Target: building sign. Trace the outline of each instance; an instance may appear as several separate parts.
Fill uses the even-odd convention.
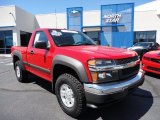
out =
[[[134,17],[134,3],[123,3],[125,4],[120,4],[102,5],[101,8],[101,35],[100,33],[101,39],[101,45],[108,46],[118,47],[125,48],[129,47],[133,45],[133,35]]]
[[[71,8],[67,8],[67,29],[75,30],[79,31],[83,31],[82,30],[83,21],[82,23],[83,20],[83,8],[81,7],[75,7]]]
[[[105,22],[108,23],[118,23],[122,16],[121,14],[107,14],[109,15],[104,15],[104,17],[103,17]]]
[[[74,14],[80,13],[80,11],[76,10],[72,10],[71,13]]]

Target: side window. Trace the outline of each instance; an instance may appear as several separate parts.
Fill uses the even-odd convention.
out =
[[[83,42],[82,38],[83,37],[77,34],[74,34],[73,37],[75,41],[75,43],[82,42]]]
[[[41,42],[46,42],[48,45],[48,40],[44,32],[43,31],[40,31],[36,32],[36,34],[34,40],[33,47],[37,48],[35,47],[36,43],[36,42],[43,41]]]

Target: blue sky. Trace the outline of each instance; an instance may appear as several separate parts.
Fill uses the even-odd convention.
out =
[[[83,7],[84,10],[98,10],[100,9],[100,5],[112,4],[127,3],[135,3],[136,6],[139,5],[149,2],[154,1],[152,0],[0,0],[0,6],[9,5],[15,5],[20,7],[29,12],[33,14],[39,14],[54,13],[56,9],[57,14],[58,13],[61,12],[66,12],[66,8],[71,7]]]

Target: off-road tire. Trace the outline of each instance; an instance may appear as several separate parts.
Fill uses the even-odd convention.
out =
[[[79,82],[78,79],[73,76],[73,75],[65,73],[65,74],[60,75],[57,80],[55,86],[55,92],[57,97],[58,103],[59,101],[60,106],[65,113],[75,118],[79,117],[85,110],[86,108],[86,103],[85,99],[84,90],[82,83]],[[60,91],[61,86],[65,84],[65,85],[67,84],[70,88],[71,90],[72,88],[74,98],[75,100],[74,105],[71,107],[67,107],[64,103],[61,98]]]
[[[27,81],[28,79],[28,75],[27,71],[24,70],[21,62],[19,60],[15,62],[15,70],[16,76],[18,81],[23,83]],[[17,72],[19,72],[19,76],[17,73]],[[19,68],[19,71],[18,70]]]

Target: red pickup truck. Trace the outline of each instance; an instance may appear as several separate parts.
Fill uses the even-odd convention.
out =
[[[94,41],[84,34],[80,32],[76,31],[67,30],[59,29],[36,29],[32,34],[28,47],[12,47],[12,53],[14,68],[17,78],[19,82],[23,82],[27,81],[28,73],[31,73],[51,82],[52,86],[62,110],[72,117],[77,117],[83,113],[87,106],[94,108],[108,104],[116,102],[125,97],[144,82],[144,74],[142,70],[140,70],[140,60],[135,52],[123,49],[96,45]]]

